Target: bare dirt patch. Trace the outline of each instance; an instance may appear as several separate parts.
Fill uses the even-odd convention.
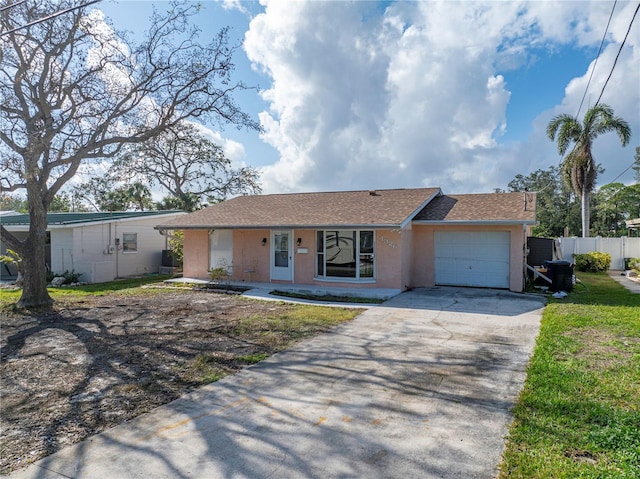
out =
[[[640,342],[640,338],[622,336],[616,335],[612,332],[594,328],[583,328],[572,331],[566,335],[572,338],[579,340],[582,345],[575,353],[575,357],[586,362],[588,370],[602,372],[619,366],[631,360]]]
[[[123,422],[177,398],[198,386],[238,370],[288,346],[293,342],[328,329],[332,325],[322,321],[297,322],[295,326],[279,320],[290,316],[296,306],[249,300],[236,296],[207,292],[165,290],[153,294],[111,295],[57,303],[55,312],[39,315],[32,315],[4,310],[2,314],[0,373],[1,387],[0,472],[5,473],[24,466],[61,448]]]

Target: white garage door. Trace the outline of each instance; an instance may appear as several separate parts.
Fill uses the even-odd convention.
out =
[[[509,288],[510,252],[510,232],[457,232],[435,231],[435,283],[441,285],[474,286],[480,287],[503,288]]]

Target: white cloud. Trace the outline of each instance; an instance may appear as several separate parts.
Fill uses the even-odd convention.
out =
[[[633,162],[636,145],[640,145],[640,39],[636,22],[622,50],[600,101],[612,107],[616,115],[624,119],[630,124],[632,131],[631,143],[623,149],[616,133],[608,133],[599,137],[593,145],[594,159],[605,168],[605,173],[598,178],[598,186],[603,185],[614,180],[629,183],[633,181],[633,171],[629,170],[624,176],[618,177]],[[539,168],[545,168],[550,164],[557,164],[560,160],[554,144],[548,141],[545,132],[546,125],[553,116],[563,113],[575,115],[580,111],[578,118],[582,119],[586,110],[596,102],[614,65],[615,58],[620,50],[620,43],[623,39],[633,14],[634,4],[623,4],[617,16],[614,16],[611,27],[611,36],[617,41],[606,46],[597,61],[592,61],[588,69],[582,76],[572,79],[567,85],[562,103],[549,110],[542,112],[534,121],[534,132],[530,140],[524,145],[522,151],[531,151],[532,170]],[[580,110],[580,104],[594,67],[595,67],[587,95]],[[609,13],[608,9],[605,20]]]
[[[259,115],[264,128],[263,140],[278,150],[280,157],[276,163],[265,168],[262,176],[265,192],[393,187],[440,186],[447,192],[491,191],[495,187],[503,187],[517,174],[547,167],[555,161],[554,146],[544,135],[544,127],[551,116],[559,111],[576,113],[589,73],[567,84],[565,100],[555,110],[542,112],[529,142],[516,145],[503,145],[500,138],[508,126],[507,107],[511,95],[501,73],[532,61],[533,49],[553,50],[563,44],[598,46],[612,5],[602,2],[397,2],[382,12],[367,2],[264,2],[265,12],[253,18],[245,37],[245,49],[255,68],[272,78],[272,84],[261,94],[271,108]],[[638,136],[638,51],[637,28],[635,38],[621,57],[603,99],[620,115],[634,122],[634,136]],[[631,3],[616,9],[608,45],[599,61],[590,91],[600,91],[630,18]]]
[[[250,13],[243,4],[242,0],[214,0],[221,4],[224,10],[232,11],[230,10],[236,10],[244,14],[249,15]]]
[[[192,125],[198,129],[200,134],[222,148],[225,155],[232,163],[235,167],[247,165],[243,162],[246,156],[246,153],[244,145],[238,142],[223,136],[220,131],[213,130],[210,128],[192,121],[187,121]]]

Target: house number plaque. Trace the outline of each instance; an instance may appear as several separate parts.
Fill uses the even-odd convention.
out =
[[[397,243],[383,236],[380,237],[381,242],[385,244],[393,249],[396,249],[397,247]]]

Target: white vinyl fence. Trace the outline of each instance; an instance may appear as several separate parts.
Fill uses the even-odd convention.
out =
[[[640,258],[640,237],[603,238],[603,237],[588,238],[568,237],[562,237],[557,239],[561,247],[562,259],[573,263],[573,254],[582,254],[596,251],[610,254],[612,259],[610,269],[615,270],[624,270],[624,258]]]

